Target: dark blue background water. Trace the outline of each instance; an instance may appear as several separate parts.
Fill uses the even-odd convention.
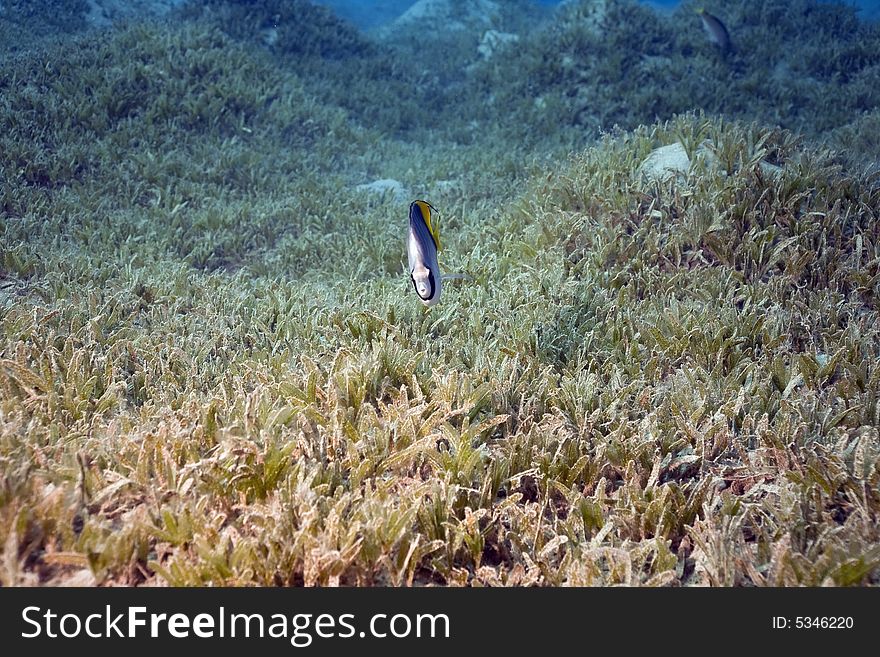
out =
[[[414,4],[416,0],[312,0],[318,4],[324,4],[333,8],[340,15],[364,28],[373,27],[391,20],[402,13],[410,6]],[[855,0],[841,2],[841,4],[857,5],[860,9],[860,15],[866,18],[876,19],[880,18],[880,0]],[[679,0],[642,0],[649,4],[664,7],[673,7],[678,4]],[[546,5],[553,5],[558,4],[560,0],[534,0],[537,4]]]

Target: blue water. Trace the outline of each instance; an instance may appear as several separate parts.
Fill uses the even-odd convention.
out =
[[[416,0],[312,0],[317,4],[323,4],[334,9],[336,13],[363,28],[375,27],[392,20],[401,14],[414,4]],[[854,5],[859,8],[859,15],[866,19],[880,19],[880,0],[856,0],[839,2],[841,4]],[[679,0],[642,0],[647,4],[661,8],[665,7],[672,8],[679,4]],[[547,6],[559,4],[560,0],[532,0],[537,4]]]

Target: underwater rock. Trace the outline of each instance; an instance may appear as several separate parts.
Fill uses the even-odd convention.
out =
[[[508,44],[517,42],[520,38],[517,34],[502,32],[491,29],[485,32],[477,49],[481,57],[485,60],[490,59],[498,50]]]
[[[684,146],[679,142],[654,149],[638,167],[638,175],[647,181],[663,181],[686,176],[692,164]],[[696,148],[695,159],[704,161],[707,171],[719,171],[726,176],[718,156],[712,151],[711,143],[707,141]],[[763,160],[759,164],[762,172],[768,176],[775,176],[782,172],[782,167]]]
[[[467,2],[460,0],[419,0],[387,27],[395,31],[403,29],[421,30],[426,25],[442,26],[443,31],[460,31],[479,27],[487,28],[492,26],[492,19],[500,10],[499,4],[493,0],[475,0]]]
[[[650,180],[664,180],[675,177],[686,175],[690,168],[690,159],[682,143],[676,143],[658,148],[651,152],[638,168],[638,174]]]
[[[390,195],[395,202],[406,202],[409,196],[407,191],[403,184],[396,180],[392,179],[381,179],[372,182],[358,185],[355,189],[361,193],[382,196]]]
[[[772,176],[780,175],[783,170],[782,166],[776,165],[766,161],[762,161],[759,165],[762,171],[765,175]]]

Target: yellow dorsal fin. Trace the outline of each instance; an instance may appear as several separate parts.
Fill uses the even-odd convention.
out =
[[[428,203],[421,200],[414,201],[419,208],[430,232],[434,240],[437,250],[440,251],[441,247],[439,236],[439,230],[435,226],[433,222],[433,216],[432,211],[435,209]]]

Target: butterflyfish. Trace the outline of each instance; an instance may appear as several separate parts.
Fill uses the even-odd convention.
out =
[[[442,277],[439,269],[438,252],[441,248],[434,215],[436,211],[427,201],[417,200],[410,203],[409,214],[409,229],[407,243],[408,267],[412,283],[419,298],[427,308],[439,302],[442,288]]]

